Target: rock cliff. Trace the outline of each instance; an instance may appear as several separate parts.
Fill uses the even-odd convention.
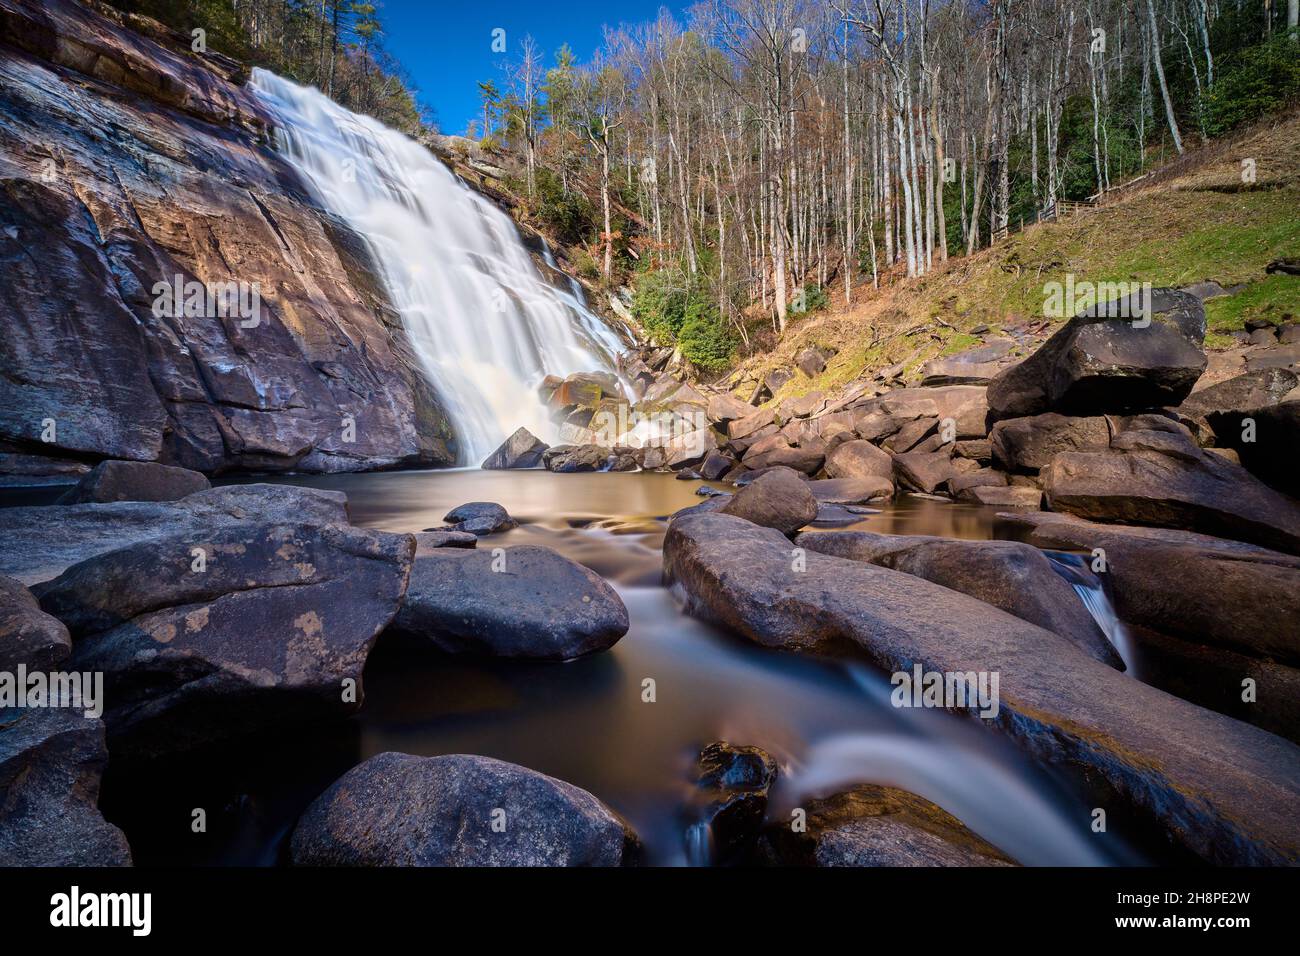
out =
[[[65,0],[0,0],[0,353],[0,473],[52,474],[105,458],[166,462],[212,473],[246,470],[330,472],[453,462],[454,439],[437,397],[420,374],[400,323],[377,282],[368,250],[357,234],[322,210],[274,150],[272,120],[243,86],[243,67],[216,54],[191,52],[190,38],[103,5]],[[258,313],[214,307],[210,294],[193,309],[159,304],[159,283],[240,284],[246,306],[257,290]]]

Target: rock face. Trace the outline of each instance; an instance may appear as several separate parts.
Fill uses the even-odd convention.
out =
[[[542,464],[542,457],[549,447],[525,428],[520,427],[495,451],[482,463],[482,469],[495,470],[532,468]]]
[[[1263,484],[1244,469],[1198,447],[1185,428],[1166,419],[1144,416],[1117,434],[1108,449],[1061,453],[1044,472],[1044,492],[1051,509],[1094,520],[1127,522],[1184,529],[1245,541],[1300,555],[1300,505]]]
[[[684,590],[688,609],[763,645],[799,651],[856,650],[886,673],[906,672],[915,665],[936,672],[982,671],[1000,674],[1000,711],[991,723],[1048,761],[1072,764],[1104,781],[1177,844],[1213,863],[1294,863],[1300,860],[1300,824],[1290,809],[1300,797],[1300,748],[1278,737],[1158,691],[1088,657],[1064,639],[974,599],[913,576],[853,561],[808,552],[802,571],[792,567],[789,542],[778,533],[721,513],[684,516],[670,523],[664,546],[665,576]]]
[[[393,626],[396,631],[423,639],[443,652],[539,660],[567,660],[610,648],[629,630],[628,612],[615,591],[596,573],[546,547],[520,546],[499,550],[441,550],[420,556],[415,563],[405,600]]]
[[[506,531],[518,527],[517,523],[500,504],[492,502],[470,502],[458,506],[444,516],[444,520],[452,523],[444,530],[450,532],[462,532],[482,536]]]
[[[1036,547],[1009,541],[972,541],[845,531],[800,534],[795,543],[824,554],[861,561],[908,573],[973,597],[1064,637],[1093,659],[1122,670],[1123,662],[1071,587]]]
[[[864,786],[812,802],[807,807],[807,830],[795,833],[786,822],[774,822],[763,831],[762,856],[771,865],[835,867],[900,866],[1011,866],[1012,861],[936,805],[907,791],[881,786]]]
[[[67,630],[61,622],[42,611],[36,600],[23,584],[11,578],[0,576],[0,671],[13,672],[20,663],[30,670],[46,671],[54,668],[68,657],[71,651],[71,640]]]
[[[1153,289],[1149,324],[1143,327],[1140,320],[1106,317],[1106,303],[1076,315],[1026,360],[999,373],[988,386],[989,409],[994,419],[1030,416],[1050,411],[1079,415],[1126,412],[1179,404],[1191,391],[1207,364],[1201,346],[1205,331],[1204,309],[1195,295],[1170,289]]]
[[[997,422],[989,435],[994,459],[1006,471],[1036,472],[1047,466],[1059,452],[1109,446],[1110,430],[1106,417],[1069,417],[1051,412],[1029,417],[1009,419]]]
[[[788,536],[792,535],[817,517],[817,500],[808,489],[807,483],[790,469],[773,468],[738,491],[721,510],[726,513],[768,528],[773,528]]]
[[[8,508],[0,525],[0,571],[29,585],[55,577],[67,567],[92,557],[133,544],[179,534],[202,535],[214,529],[254,522],[321,524],[347,524],[346,494],[286,485],[250,484],[215,488],[194,494],[178,502],[124,502],[105,504]]]
[[[211,487],[209,481],[202,474],[188,469],[151,463],[110,460],[97,465],[60,499],[60,504],[102,503],[120,501],[174,501]]]
[[[132,861],[127,841],[119,829],[105,821],[98,808],[101,777],[108,760],[103,722],[87,718],[82,711],[65,708],[17,709],[0,709],[0,866],[130,866]]]
[[[640,841],[626,823],[592,795],[569,784],[519,766],[481,756],[455,755],[424,758],[391,752],[379,754],[349,771],[306,809],[291,838],[291,860],[299,866],[621,866],[636,862]]]
[[[0,0],[0,30],[9,46],[0,62],[0,259],[6,263],[0,346],[0,445],[57,460],[85,456],[169,463],[209,473],[233,469],[347,471],[395,464],[452,464],[446,418],[420,371],[394,312],[376,284],[374,264],[359,237],[314,205],[289,168],[267,145],[270,122],[228,59],[191,53],[188,40],[157,27],[149,36],[123,26],[122,14],[65,0]],[[246,316],[154,314],[158,283],[173,285],[177,276],[203,283],[257,283],[261,300],[256,325]]]
[[[766,813],[769,793],[777,778],[777,764],[766,752],[756,747],[734,745],[721,741],[706,745],[696,761],[696,791],[692,799],[696,821],[706,829],[709,837],[710,863],[742,862],[751,852]]]
[[[105,673],[106,721],[115,746],[143,755],[186,749],[209,741],[278,728],[282,725],[348,715],[360,707],[362,670],[375,638],[392,619],[405,592],[415,548],[414,538],[341,526],[242,525],[140,543],[87,560],[35,590],[44,610],[62,620],[75,640],[69,669]]]

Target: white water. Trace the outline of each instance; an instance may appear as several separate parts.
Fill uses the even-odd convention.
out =
[[[320,205],[343,220],[366,241],[390,299],[400,315],[424,371],[438,393],[458,439],[458,463],[477,465],[520,425],[548,442],[559,435],[536,391],[545,375],[611,369],[619,344],[617,336],[586,307],[576,282],[561,290],[545,282],[508,216],[465,186],[425,148],[375,120],[344,109],[313,88],[299,86],[258,68],[249,84],[279,121],[276,145],[307,183]]]

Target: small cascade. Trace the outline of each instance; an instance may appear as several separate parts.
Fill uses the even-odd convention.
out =
[[[1080,555],[1064,552],[1044,551],[1055,571],[1070,584],[1107,639],[1115,648],[1126,666],[1126,673],[1137,678],[1133,642],[1124,625],[1119,619],[1100,579],[1091,569],[1086,558]]]

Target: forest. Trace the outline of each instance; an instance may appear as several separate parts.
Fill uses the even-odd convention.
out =
[[[519,214],[577,250],[577,269],[589,281],[633,288],[631,312],[656,341],[676,344],[698,369],[717,372],[785,330],[789,319],[836,302],[850,306],[862,288],[924,274],[950,257],[971,253],[1030,223],[1055,217],[1060,202],[1094,202],[1189,148],[1280,108],[1300,95],[1300,58],[1296,54],[1297,3],[1229,0],[707,0],[676,16],[665,8],[654,22],[606,27],[603,47],[583,63],[568,46],[546,52],[529,36],[504,35],[498,75],[479,81],[483,115],[464,134],[518,175],[510,184],[521,199]],[[198,22],[223,24],[213,42],[412,134],[434,123],[383,48],[382,11],[375,4],[281,0],[137,0],[131,5],[183,28]]]

